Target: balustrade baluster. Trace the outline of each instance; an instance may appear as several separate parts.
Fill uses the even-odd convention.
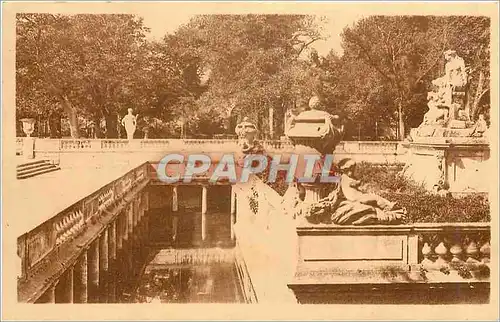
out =
[[[74,212],[70,214],[70,224],[69,228],[68,233],[69,236],[73,236],[77,231],[77,217],[76,212]]]
[[[480,248],[480,252],[482,256],[481,261],[484,263],[490,263],[490,242],[488,241]]]
[[[462,247],[460,244],[456,243],[450,248],[450,252],[452,255],[453,256],[451,260],[454,263],[458,263],[462,262],[460,256],[462,253],[463,252]]]
[[[64,225],[63,231],[62,242],[66,241],[69,237],[70,235],[71,221],[69,215],[68,215],[64,217],[63,222],[63,227]]]
[[[78,225],[79,231],[82,227],[83,229],[84,223],[84,215],[82,211],[80,209],[78,212]]]
[[[57,222],[54,228],[56,232],[56,245],[60,244],[61,236],[62,227],[62,223],[61,222]]]
[[[441,268],[448,267],[450,267],[446,258],[448,251],[448,250],[445,245],[444,242],[440,242],[438,246],[436,247],[434,251],[438,256],[438,257],[435,262],[436,265]]]
[[[466,253],[468,257],[467,256],[466,262],[469,263],[477,263],[479,262],[477,259],[479,252],[479,250],[476,243],[473,240],[468,246],[466,249]]]

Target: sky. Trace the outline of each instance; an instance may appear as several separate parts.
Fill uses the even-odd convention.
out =
[[[317,41],[313,46],[317,50],[320,55],[325,55],[332,49],[341,55],[342,49],[340,44],[341,40],[340,35],[344,27],[353,23],[362,16],[354,12],[344,12],[339,15],[326,15],[327,21],[324,26],[326,40]],[[142,13],[138,13],[138,15],[144,18],[145,25],[151,29],[150,38],[160,40],[165,34],[174,32],[181,25],[186,23],[195,15],[189,12],[176,11],[175,15],[170,16],[166,20],[165,12],[159,11],[146,11]]]

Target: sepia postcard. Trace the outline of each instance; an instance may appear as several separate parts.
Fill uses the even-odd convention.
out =
[[[498,2],[298,2],[286,1],[196,2],[27,2],[3,1],[2,14],[2,320],[498,320]]]

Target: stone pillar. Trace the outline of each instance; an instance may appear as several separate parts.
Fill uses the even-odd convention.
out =
[[[139,214],[141,229],[141,234],[142,246],[144,246],[147,239],[146,225],[145,218],[145,202],[144,197],[141,193],[140,201],[140,205]]]
[[[117,222],[116,220],[111,223],[109,230],[109,236],[108,234],[109,242],[109,267],[108,282],[109,280],[108,287],[109,290],[108,295],[109,295],[108,300],[109,303],[116,303],[116,277],[117,271],[116,267],[117,251]]]
[[[64,273],[59,280],[55,288],[55,303],[73,303],[73,285],[74,287],[73,278],[73,266],[70,266]]]
[[[110,225],[108,231],[109,229],[109,236],[108,234],[109,242],[109,257],[112,263],[112,261],[116,260],[117,242],[116,220],[115,219]]]
[[[116,226],[116,246],[118,251],[122,249],[123,247],[123,240],[125,235],[124,232],[124,226],[122,213],[120,213],[115,221],[116,223],[115,228]]]
[[[172,192],[172,241],[176,241],[177,236],[178,224],[178,187],[174,185]]]
[[[100,283],[100,303],[107,303],[108,284],[109,264],[109,255],[108,232],[107,227],[103,232],[99,238],[99,267],[100,275],[99,273],[100,280],[99,285]]]
[[[203,187],[202,185],[202,200],[201,219],[201,228],[202,242],[206,240],[207,221],[206,223],[207,207],[207,201],[208,187],[204,185]]]
[[[133,237],[134,224],[133,219],[133,205],[131,202],[128,206],[127,210],[128,226],[128,234],[130,241]]]
[[[99,278],[100,280],[99,273],[99,239],[97,239],[92,242],[88,251],[88,303],[99,303]]]
[[[137,227],[139,221],[139,217],[138,202],[139,201],[137,196],[135,196],[133,201],[132,204],[133,222],[133,226],[136,227]]]
[[[235,222],[236,224],[236,192],[235,194],[234,189],[231,185],[231,208],[230,221],[230,225],[231,239],[233,240],[235,239],[234,226]]]
[[[51,285],[43,294],[35,303],[55,303],[55,292],[56,286],[58,282],[56,282],[56,284]]]
[[[87,252],[88,251],[84,250],[78,259],[75,267],[74,276],[74,303],[88,303],[88,271]]]
[[[126,264],[125,265],[125,273],[128,279],[133,275],[133,245],[134,247],[133,240],[134,242],[133,233],[133,210],[132,203],[129,203],[125,213],[125,219],[127,223],[127,237],[125,241],[124,250],[123,254],[124,254]]]
[[[35,138],[33,137],[24,137],[23,140],[23,157],[28,160],[33,159],[35,158],[34,151],[35,142]]]

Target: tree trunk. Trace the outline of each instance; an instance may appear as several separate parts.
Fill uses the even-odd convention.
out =
[[[480,71],[477,88],[476,91],[473,104],[471,113],[470,114],[471,120],[475,120],[478,107],[480,99],[481,99],[481,94],[483,93],[484,81],[484,75],[483,71]]]
[[[118,122],[117,115],[113,113],[105,116],[106,128],[106,138],[118,138]]]
[[[71,103],[67,97],[63,95],[61,98],[62,103],[65,113],[67,113],[70,125],[70,129],[71,137],[75,139],[79,138],[80,137],[79,130],[78,117],[76,109],[73,107]]]
[[[101,117],[97,116],[95,116],[93,117],[94,125],[94,132],[93,134],[95,138],[102,138],[104,137],[103,132],[101,128]]]
[[[404,140],[405,134],[405,127],[403,115],[403,110],[401,100],[398,104],[398,138],[400,141]]]
[[[61,136],[60,130],[61,122],[61,118],[60,114],[56,112],[52,112],[49,116],[49,124],[50,138],[60,138]]]
[[[274,135],[275,131],[274,126],[274,108],[271,104],[268,110],[269,114],[268,116],[269,120],[269,135],[271,140],[274,139]]]

